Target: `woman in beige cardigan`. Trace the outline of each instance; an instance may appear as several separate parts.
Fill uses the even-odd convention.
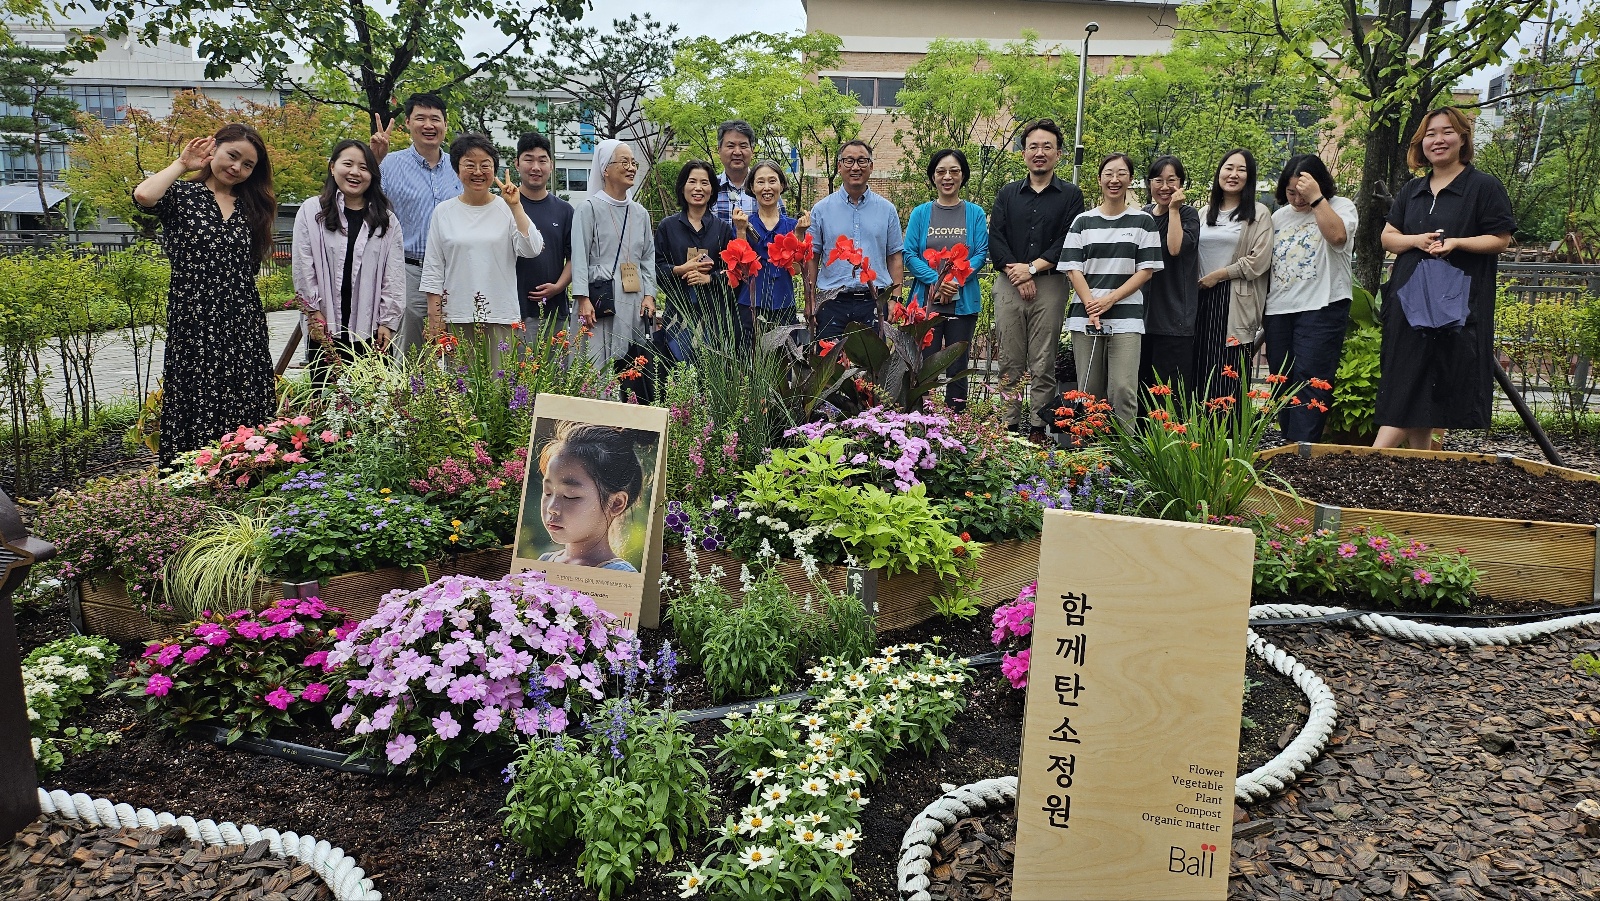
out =
[[[1241,396],[1241,379],[1248,380],[1248,363],[1259,343],[1273,255],[1274,228],[1270,208],[1254,200],[1258,168],[1251,152],[1238,148],[1224,155],[1213,182],[1209,203],[1200,209],[1201,227],[1199,245],[1200,292],[1194,344],[1194,373],[1198,384],[1207,386],[1204,397]]]

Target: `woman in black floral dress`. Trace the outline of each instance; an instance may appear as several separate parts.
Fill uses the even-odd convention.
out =
[[[235,123],[224,126],[213,137],[190,140],[177,161],[137,185],[132,194],[139,205],[155,212],[164,226],[164,249],[171,263],[160,441],[161,465],[169,465],[177,455],[206,446],[239,426],[255,426],[267,421],[274,409],[274,376],[269,350],[265,316],[254,278],[272,248],[272,231],[277,208],[266,147],[253,127]],[[177,181],[188,172],[200,173],[191,180]]]

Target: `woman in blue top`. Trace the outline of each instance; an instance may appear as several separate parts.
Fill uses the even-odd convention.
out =
[[[928,179],[937,192],[937,199],[918,206],[911,212],[906,228],[904,243],[904,263],[913,281],[908,303],[918,303],[941,318],[932,330],[932,342],[924,350],[925,358],[960,341],[970,345],[982,304],[979,280],[974,276],[983,267],[989,249],[986,210],[958,196],[970,178],[969,162],[962,151],[948,148],[934,153],[927,168]],[[951,278],[940,281],[938,270],[925,259],[924,252],[946,250],[960,243],[966,246],[973,275],[960,287]],[[954,378],[969,366],[970,346],[950,366],[946,374],[951,377],[946,393],[946,403],[958,413],[965,409],[968,389],[967,377]]]
[[[782,213],[781,199],[788,186],[787,176],[779,164],[771,160],[762,160],[750,171],[749,184],[757,202],[757,213],[753,218],[737,207],[733,210],[732,220],[736,236],[750,244],[762,262],[761,268],[756,277],[741,284],[737,290],[742,340],[746,347],[752,343],[758,327],[763,331],[796,324],[793,274],[789,269],[773,265],[769,258],[770,243],[777,235],[793,233],[801,239],[811,223],[809,213],[803,213],[799,220]]]

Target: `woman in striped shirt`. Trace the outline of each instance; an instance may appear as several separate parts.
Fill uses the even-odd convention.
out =
[[[1110,403],[1119,422],[1130,428],[1137,414],[1141,339],[1144,328],[1144,306],[1141,288],[1163,264],[1160,236],[1153,216],[1128,204],[1133,170],[1132,159],[1123,153],[1112,153],[1101,162],[1098,179],[1101,190],[1101,204],[1077,216],[1069,228],[1058,268],[1067,273],[1074,291],[1065,326],[1072,336],[1074,356],[1078,367],[1078,388]]]

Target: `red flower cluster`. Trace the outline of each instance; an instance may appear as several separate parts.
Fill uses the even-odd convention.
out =
[[[742,239],[735,239],[719,254],[727,267],[728,279],[731,287],[737,288],[740,283],[754,277],[761,269],[761,262],[758,255],[748,242]]]
[[[924,259],[938,272],[935,284],[935,289],[947,281],[953,281],[958,287],[964,285],[973,273],[968,249],[964,243],[958,243],[945,250],[928,250],[923,253]]]
[[[826,262],[830,265],[836,262],[848,262],[858,272],[860,283],[871,286],[877,277],[877,273],[871,269],[870,260],[858,246],[847,236],[839,235]]]
[[[1082,391],[1072,391],[1062,395],[1066,405],[1057,408],[1054,414],[1058,417],[1055,423],[1057,428],[1067,430],[1076,439],[1080,440],[1109,432],[1111,428],[1109,415],[1113,411],[1110,404]],[[1081,413],[1072,406],[1082,402]]]
[[[792,232],[775,235],[768,246],[768,258],[774,266],[790,271],[792,275],[800,275],[803,264],[813,258],[814,250],[809,239],[802,239]]]

